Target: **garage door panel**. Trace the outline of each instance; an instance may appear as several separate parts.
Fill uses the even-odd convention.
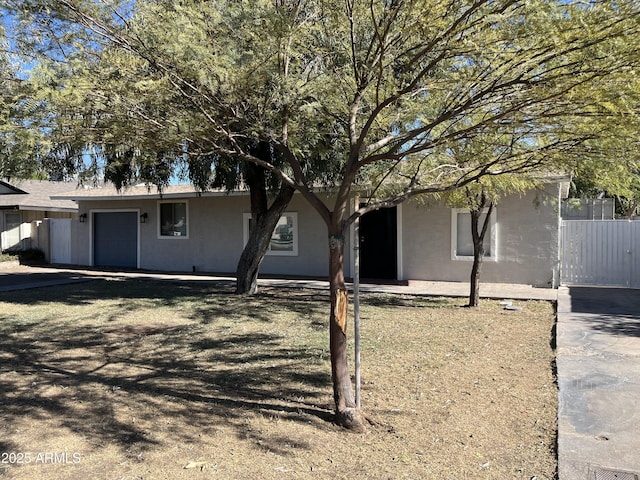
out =
[[[137,212],[93,212],[93,250],[95,266],[115,267],[138,268],[138,216]]]

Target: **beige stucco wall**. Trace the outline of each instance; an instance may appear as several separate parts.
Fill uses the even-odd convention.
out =
[[[235,272],[243,246],[243,214],[250,212],[249,197],[244,195],[187,198],[189,230],[188,238],[158,238],[159,200],[142,200],[80,201],[79,212],[88,214],[103,211],[134,210],[149,214],[145,224],[139,224],[140,240],[139,266],[143,269],[171,271],[190,271],[194,268],[199,272],[215,272],[224,273]],[[326,227],[321,218],[297,193],[285,211],[298,213],[298,256],[266,256],[262,264],[261,273],[268,274],[326,276],[328,255]],[[77,223],[75,247],[72,255],[74,264],[92,265],[90,233],[91,225],[90,215],[86,223]]]
[[[191,271],[229,273],[234,272],[243,247],[243,214],[250,212],[249,197],[245,195],[189,198],[189,238],[158,238],[159,200],[153,199],[94,201],[79,201],[79,212],[84,213],[113,210],[133,210],[149,214],[146,223],[139,225],[139,266],[143,269],[171,271]],[[497,261],[484,261],[481,281],[553,286],[557,279],[559,219],[559,183],[547,186],[545,193],[535,192],[503,199],[497,205]],[[472,264],[469,260],[453,260],[451,249],[451,209],[443,205],[427,208],[412,200],[399,207],[399,280],[468,281]],[[320,215],[297,193],[286,211],[298,213],[298,256],[267,256],[262,265],[261,274],[326,276],[328,272],[327,229]],[[86,223],[74,222],[72,245],[72,263],[91,266],[90,216]],[[348,233],[345,249],[345,274],[349,276],[354,272]]]
[[[548,185],[544,192],[532,191],[522,196],[511,196],[500,201],[496,206],[497,256],[495,261],[483,261],[481,280],[487,282],[528,284],[540,286],[554,286],[557,281],[559,238],[559,184]],[[470,260],[452,260],[451,244],[452,240],[452,222],[451,209],[441,205],[427,209],[414,201],[402,206],[402,246],[404,279],[443,281],[468,281],[472,265]]]

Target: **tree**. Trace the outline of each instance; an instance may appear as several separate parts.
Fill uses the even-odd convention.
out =
[[[584,198],[582,199],[605,198],[613,199],[615,203],[615,213],[616,217],[628,218],[638,214],[638,208],[640,204],[640,170],[629,170],[627,165],[621,162],[618,175],[612,175],[612,171],[607,172],[603,176],[599,168],[595,172],[584,168],[576,172],[579,176],[572,179],[569,195],[569,199]]]
[[[188,175],[191,182],[202,192],[212,188],[223,188],[229,191],[247,186],[250,196],[251,220],[248,238],[238,261],[236,273],[236,294],[255,294],[258,290],[257,282],[260,266],[268,250],[273,232],[277,224],[294,194],[294,188],[285,183],[262,167],[253,163],[242,163],[232,158],[215,155],[195,155],[191,153],[188,158]],[[269,143],[263,142],[252,142],[248,149],[251,154],[266,162],[278,165],[277,153]],[[269,196],[273,197],[270,201]]]
[[[589,146],[590,154],[572,170],[573,176],[569,193],[569,198],[613,198],[615,202],[615,214],[622,217],[630,217],[636,214],[640,201],[640,159],[638,155],[638,138],[640,131],[638,127],[638,107],[630,111],[619,110],[615,118],[617,122],[607,122],[606,135],[591,142]]]
[[[581,161],[574,162],[569,172],[573,175],[570,196],[575,197],[589,196],[594,197],[603,195],[610,198],[616,198],[616,213],[623,216],[633,215],[640,201],[640,157],[638,157],[640,132],[640,79],[629,71],[634,67],[629,65],[607,77],[608,89],[600,82],[591,82],[574,91],[573,100],[580,112],[570,123],[568,127],[575,132],[587,133],[589,137],[581,149]]]
[[[28,55],[40,55],[40,63],[33,67],[31,81],[39,86],[40,100],[55,112],[48,133],[52,140],[39,159],[40,166],[50,177],[58,180],[76,178],[81,182],[112,181],[118,189],[142,182],[161,191],[175,175],[191,181],[198,190],[249,188],[253,220],[247,243],[238,262],[236,293],[256,293],[259,268],[268,248],[270,237],[282,213],[293,195],[294,189],[256,164],[243,165],[235,159],[199,149],[200,145],[190,139],[189,115],[190,103],[180,96],[166,90],[163,83],[139,76],[140,63],[115,51],[105,52],[99,43],[92,43],[77,25],[68,29],[69,22],[41,2],[24,3],[24,11],[16,10],[16,14],[27,12],[35,17],[24,23],[23,35],[16,37],[22,46],[16,52]],[[248,140],[245,148],[266,162],[278,164],[277,153],[267,142]],[[37,45],[31,44],[30,39],[38,28],[44,29],[47,41]],[[198,135],[216,135],[206,131],[206,123],[198,126]]]
[[[257,280],[260,265],[268,250],[272,234],[279,220],[291,199],[295,191],[292,186],[281,182],[277,193],[270,206],[267,197],[267,176],[264,168],[253,163],[247,163],[244,167],[246,169],[245,178],[250,191],[252,222],[248,240],[239,259],[236,277],[236,293],[247,293],[252,294],[257,292]],[[257,148],[263,151],[255,153],[257,157],[269,161],[274,152],[269,144],[261,143]]]
[[[33,93],[30,82],[21,76],[18,67],[12,60],[10,49],[11,40],[6,34],[4,26],[0,24],[0,178],[26,178],[37,176],[39,172],[39,167],[36,159],[41,152],[41,147],[45,140],[40,128],[46,120],[42,107],[33,97]]]
[[[613,71],[629,65],[635,57],[638,34],[636,5],[604,1],[590,4],[536,0],[363,1],[307,0],[245,0],[240,2],[138,1],[125,13],[110,9],[113,4],[81,0],[51,0],[47,5],[89,39],[82,46],[100,45],[94,52],[103,62],[113,57],[134,65],[136,85],[154,84],[163,94],[153,100],[170,110],[136,112],[136,101],[130,108],[142,128],[163,132],[168,124],[188,133],[190,152],[210,152],[260,166],[296,190],[313,206],[328,227],[330,302],[329,324],[332,377],[337,423],[353,430],[363,430],[367,421],[355,406],[347,361],[347,291],[344,278],[345,235],[354,220],[369,211],[396,205],[416,195],[449,191],[469,185],[479,179],[529,168],[531,159],[525,156],[442,163],[442,156],[433,154],[449,143],[509,125],[514,128],[571,113],[571,93],[580,85],[606,78]],[[259,156],[248,147],[252,140],[269,144],[283,161],[282,166]],[[363,206],[350,208],[355,185],[370,192]],[[325,201],[322,185],[331,187],[331,201]],[[26,12],[34,3],[25,0]]]
[[[469,200],[473,202],[474,206],[470,209],[471,223],[471,229],[473,245],[473,253],[474,259],[471,273],[470,282],[469,307],[477,307],[479,303],[480,275],[481,268],[485,253],[484,241],[488,228],[494,205],[494,201],[487,198],[486,192],[483,191],[474,197],[469,196]],[[481,217],[484,213],[484,219],[480,222]]]
[[[469,213],[469,224],[465,227],[470,229],[473,260],[470,276],[469,307],[479,306],[481,273],[484,257],[489,253],[486,249],[486,236],[490,229],[494,208],[503,196],[514,194],[520,194],[540,186],[548,176],[557,176],[558,172],[573,168],[582,151],[581,144],[592,138],[590,134],[568,134],[564,131],[563,122],[557,122],[555,118],[547,118],[543,116],[544,125],[529,123],[526,127],[520,126],[514,131],[510,126],[485,132],[480,132],[472,137],[459,140],[447,146],[441,154],[455,161],[481,165],[497,161],[509,165],[517,165],[514,171],[503,171],[500,175],[483,177],[458,189],[426,197],[426,202],[434,198],[441,201],[452,207],[466,209]]]
[[[482,267],[485,256],[488,253],[486,249],[486,236],[492,224],[492,215],[495,207],[503,196],[514,193],[519,193],[534,188],[539,181],[523,172],[518,175],[504,175],[493,178],[483,178],[456,191],[448,192],[444,196],[445,203],[453,207],[468,209],[470,222],[465,227],[470,229],[473,254],[473,261],[470,275],[468,303],[468,307],[478,307],[480,297],[480,283]]]

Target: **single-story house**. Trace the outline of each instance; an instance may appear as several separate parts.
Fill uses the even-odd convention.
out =
[[[65,219],[68,223],[77,218],[77,204],[69,199],[51,199],[52,195],[70,191],[76,187],[76,183],[33,180],[17,180],[13,181],[0,181],[0,230],[2,251],[17,251],[38,248],[48,251],[48,243],[39,238],[38,227],[45,219]]]
[[[72,228],[71,263],[81,265],[159,270],[234,273],[250,227],[250,201],[247,192],[197,192],[188,185],[171,185],[160,193],[144,186],[132,187],[119,192],[112,188],[81,189],[55,198],[78,202],[79,215]],[[426,207],[414,200],[390,209],[383,209],[364,215],[360,228],[361,278],[394,280],[469,281],[472,254],[469,213],[461,209],[453,209],[443,205]],[[560,203],[568,188],[566,179],[548,180],[543,191],[533,191],[503,199],[494,210],[487,239],[487,254],[482,275],[483,281],[516,283],[553,287],[558,286],[560,214]],[[328,273],[328,245],[326,227],[321,218],[299,194],[295,194],[273,235],[269,251],[261,267],[262,274],[326,277]],[[345,274],[353,277],[354,268],[353,253],[354,235],[352,227],[345,249]]]

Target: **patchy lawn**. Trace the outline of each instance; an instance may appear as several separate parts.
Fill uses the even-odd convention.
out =
[[[497,302],[485,301],[478,310],[461,308],[465,300],[365,294],[362,299],[363,408],[380,425],[361,435],[346,433],[331,423],[332,405],[327,325],[328,299],[324,291],[264,289],[258,297],[238,297],[227,287],[145,281],[102,281],[0,294],[0,477],[20,479],[449,479],[553,479],[556,471],[556,424],[557,396],[550,343],[555,314],[551,303],[520,302],[523,311],[505,311]]]

